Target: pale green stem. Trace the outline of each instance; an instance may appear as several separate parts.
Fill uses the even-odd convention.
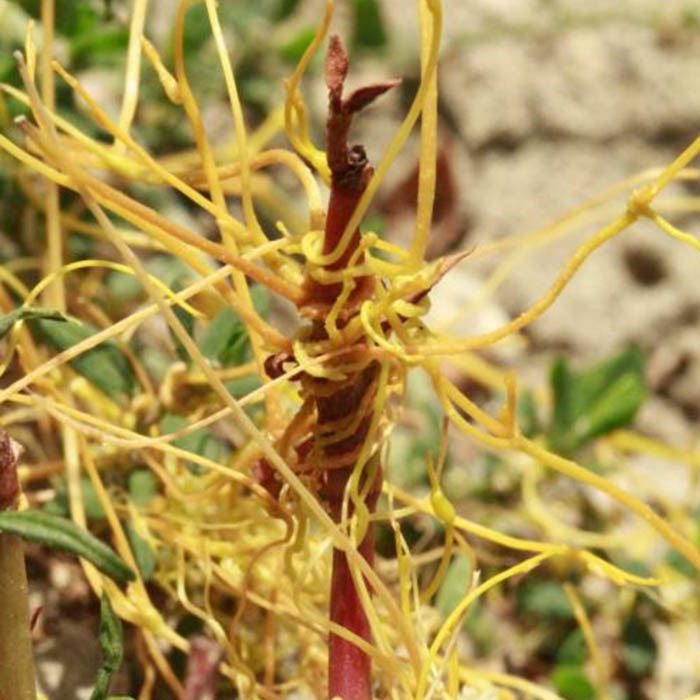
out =
[[[0,700],[36,700],[33,651],[30,628],[28,589],[25,567],[23,542],[18,536],[0,533]]]
[[[16,535],[0,532],[0,700],[36,700],[36,692],[33,650],[31,637],[27,578],[25,567],[23,541]],[[0,509],[14,509],[18,492],[16,453],[12,442],[4,432],[0,431]]]

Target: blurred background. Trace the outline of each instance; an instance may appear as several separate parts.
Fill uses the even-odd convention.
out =
[[[545,291],[578,244],[621,211],[630,192],[647,180],[639,179],[574,219],[562,216],[621,181],[668,163],[700,134],[700,1],[686,0],[444,0],[445,23],[440,66],[438,189],[429,255],[436,257],[469,247],[475,251],[433,293],[432,325],[463,336],[489,330],[526,309]],[[516,368],[521,382],[542,398],[544,416],[554,402],[547,389],[553,359],[563,353],[577,369],[596,365],[634,345],[642,351],[647,394],[633,424],[641,433],[696,452],[700,409],[700,268],[697,255],[643,220],[593,255],[550,310],[517,338],[483,354],[501,366]],[[697,689],[696,653],[700,634],[692,618],[670,623],[662,601],[646,598],[608,606],[610,590],[591,583],[586,591],[613,670],[613,697],[631,700],[678,698]],[[545,578],[498,610],[470,617],[469,637],[473,656],[534,679],[560,671],[556,686],[562,697],[580,700],[597,697],[585,675],[569,669],[583,667],[582,646],[562,591]],[[402,77],[402,87],[382,99],[358,120],[353,139],[366,145],[371,160],[377,162],[410,103],[419,79],[415,4],[396,0],[337,0],[333,29],[347,41],[351,56],[350,86],[388,77]],[[324,5],[320,0],[238,0],[220,3],[220,12],[250,127],[259,126],[284,97],[283,83],[310,41]],[[119,112],[131,4],[125,0],[57,1],[56,54],[113,116]],[[204,112],[207,131],[214,143],[232,143],[228,106],[204,8],[195,6],[188,14],[186,44],[189,77]],[[412,231],[419,145],[415,134],[384,182],[366,225],[394,242],[405,241]],[[141,102],[132,132],[154,153],[162,156],[191,147],[191,136],[179,108],[167,102],[152,67],[143,61]],[[480,501],[470,512],[494,503],[506,513],[519,489],[517,474],[485,460],[469,477],[454,466],[474,457],[474,446],[458,443],[451,453],[451,495],[456,502]],[[437,440],[438,412],[419,380],[410,391],[414,409],[407,419],[418,440],[396,431],[391,474],[405,485],[421,487],[424,451]],[[0,155],[0,256],[7,262],[36,250],[32,207],[17,181],[14,163]],[[622,481],[644,500],[658,493],[695,513],[690,477],[669,474],[663,461],[641,458]],[[39,0],[0,0],[0,81],[20,85],[11,51],[22,48],[27,18],[38,18]],[[694,172],[658,199],[658,210],[687,232],[700,231],[700,186]],[[175,2],[150,0],[146,32],[170,66]],[[64,618],[60,629],[69,650],[81,643],[84,615],[96,612],[80,609],[84,587],[72,595],[58,573],[42,596],[62,596],[63,604],[77,611],[74,626]],[[321,60],[315,60],[304,83],[316,143],[321,144],[326,99]],[[71,697],[81,671],[62,662],[60,644],[53,643],[45,658],[62,669],[57,678],[46,680],[55,700]],[[148,194],[168,216],[204,227],[212,225],[170,191]],[[70,91],[57,82],[59,112],[89,132],[98,132]],[[20,138],[12,119],[25,109],[6,97],[0,100],[0,124],[3,132]],[[70,257],[88,256],[95,241],[75,232],[67,240]],[[520,613],[512,639],[530,638],[525,647],[497,639],[514,609]],[[552,493],[605,515],[606,504],[564,491]],[[275,220],[274,197],[257,201],[263,218],[271,228]],[[472,391],[486,406],[501,399],[476,383]],[[693,574],[676,558],[675,567],[691,581]],[[449,590],[442,597],[443,612],[450,609]],[[569,646],[562,660],[556,654],[565,641]]]

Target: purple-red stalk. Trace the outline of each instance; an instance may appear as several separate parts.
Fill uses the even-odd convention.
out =
[[[348,68],[348,58],[338,37],[331,37],[326,60],[326,80],[329,91],[329,109],[326,138],[328,164],[332,175],[331,193],[323,239],[323,254],[328,255],[335,251],[373,172],[362,146],[348,147],[348,134],[353,114],[395,85],[394,81],[359,88],[343,101],[342,92]],[[340,697],[344,700],[371,700],[371,657],[352,642],[331,632],[329,640],[329,665],[328,678],[330,698]],[[325,470],[324,491],[334,521],[341,522],[343,496],[354,467],[355,460],[369,430],[372,414],[371,409],[362,419],[353,435],[321,447],[321,458],[337,466]],[[354,582],[346,553],[336,549],[334,553],[330,597],[330,620],[364,640],[371,643],[371,629]],[[361,408],[366,394],[375,391],[379,365],[373,360],[332,395],[318,394],[316,404],[319,428],[344,418],[352,419]],[[374,294],[374,279],[366,276],[353,278],[353,289],[339,317],[340,327],[357,314],[361,303]],[[308,299],[319,306],[332,305],[343,288],[341,283],[324,285],[309,279],[307,286]],[[367,490],[366,505],[370,512],[374,511],[381,486],[381,466],[375,456],[371,469],[366,469],[365,480],[370,477],[373,481]],[[362,239],[359,227],[338,260],[325,266],[328,271],[343,269],[354,256]],[[371,525],[357,549],[369,564],[373,566],[375,543]],[[324,322],[318,319],[313,322],[312,338],[327,338]],[[361,264],[364,258],[359,255],[354,264]]]
[[[319,494],[325,499],[335,523],[341,523],[344,494],[372,422],[380,363],[367,357],[358,342],[357,348],[333,361],[339,363],[365,361],[365,365],[336,382],[311,376],[301,371],[293,377],[302,384],[301,392],[305,408],[312,404],[316,415],[315,425],[310,429],[300,411],[276,445],[286,456],[296,462],[297,472],[320,475]],[[329,109],[326,130],[327,161],[331,172],[331,191],[324,232],[322,251],[325,256],[335,252],[373,173],[362,146],[348,147],[348,135],[353,115],[399,82],[391,81],[360,87],[343,100],[343,87],[348,68],[347,55],[338,37],[331,37],[326,59],[326,81],[329,92]],[[331,632],[329,640],[328,688],[330,697],[345,700],[371,700],[371,657],[353,642]],[[355,586],[346,552],[334,549],[330,597],[330,620],[370,644],[371,628]],[[324,284],[308,276],[305,282],[303,298],[299,305],[301,314],[312,321],[304,337],[311,342],[329,339],[324,321],[343,289],[343,282]],[[361,275],[350,279],[351,292],[337,315],[337,324],[340,329],[357,315],[363,302],[374,295],[375,278]],[[371,457],[360,480],[360,489],[370,513],[374,511],[382,483],[381,465],[376,451]],[[362,265],[364,254],[356,255],[361,241],[361,232],[357,227],[338,259],[324,266],[325,271],[342,270],[350,264]],[[263,458],[253,468],[258,481],[276,498],[283,485],[269,463]],[[267,358],[265,365],[268,376],[277,377],[284,371],[286,363],[295,361],[293,354],[284,353]],[[370,525],[357,550],[371,566],[374,558],[374,531]],[[354,426],[353,434],[348,434],[349,426]]]

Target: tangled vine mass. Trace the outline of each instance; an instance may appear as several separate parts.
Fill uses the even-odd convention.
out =
[[[69,517],[110,542],[138,576],[124,587],[84,561],[84,574],[96,595],[105,594],[117,616],[132,626],[143,699],[160,683],[186,698],[185,680],[175,670],[171,649],[187,654],[198,645],[177,626],[188,615],[221,649],[219,673],[244,698],[317,697],[384,698],[560,697],[544,684],[470,659],[459,639],[467,613],[502,587],[546,570],[561,581],[588,650],[600,699],[610,681],[576,580],[595,576],[623,589],[665,589],[670,575],[651,555],[645,574],[626,568],[612,554],[622,546],[613,529],[593,533],[559,522],[536,500],[535,476],[523,477],[525,499],[543,515],[551,536],[523,538],[474,521],[446,496],[442,484],[451,436],[460,433],[486,451],[543,473],[545,469],[608,495],[620,510],[635,515],[640,542],[664,541],[700,573],[700,555],[688,527],[688,514],[655,510],[610,479],[521,428],[516,374],[488,361],[480,351],[517,334],[547,311],[590,255],[643,217],[697,254],[700,243],[659,214],[654,201],[687,167],[700,149],[700,138],[666,168],[610,190],[561,220],[560,228],[622,192],[628,199],[618,215],[577,248],[540,300],[511,321],[485,334],[460,339],[429,327],[430,291],[458,265],[491,251],[481,248],[426,262],[436,184],[438,63],[443,11],[439,0],[421,0],[419,4],[421,80],[403,121],[374,168],[363,146],[349,144],[353,119],[373,119],[369,105],[398,83],[391,79],[346,92],[350,62],[338,36],[329,39],[325,62],[328,107],[324,150],[316,146],[302,87],[306,70],[325,42],[334,9],[330,1],[313,38],[286,84],[286,101],[254,131],[249,131],[214,0],[204,0],[235,129],[234,146],[210,143],[203,114],[188,80],[183,37],[190,0],[177,5],[172,73],[146,35],[146,0],[135,0],[132,14],[123,99],[118,117],[112,117],[53,55],[50,31],[38,53],[31,25],[17,62],[24,88],[0,85],[6,97],[28,110],[0,141],[30,202],[43,213],[47,241],[33,281],[13,262],[0,265],[0,302],[3,314],[20,313],[3,341],[2,424],[24,448],[20,468],[24,508],[40,505],[40,485],[48,479],[64,480]],[[427,377],[443,417],[438,448],[423,452],[427,489],[416,493],[391,482],[386,473],[391,431],[402,419],[408,377],[416,372]],[[420,170],[413,237],[404,249],[362,225],[380,185],[420,119]],[[165,157],[152,155],[133,135],[143,60],[149,60],[168,99],[182,109],[197,148]],[[284,169],[294,177],[308,214],[299,228],[281,217],[274,231],[260,222],[255,201]],[[176,193],[217,229],[211,237],[159,210],[138,192],[165,189]],[[628,432],[610,438],[620,451],[650,453],[697,466],[698,456]],[[117,313],[94,301],[109,274],[137,280],[140,297]],[[93,124],[77,125],[55,110],[54,81],[57,75],[80,99]],[[452,609],[440,616],[434,603],[458,557],[472,564]],[[503,400],[496,414],[464,391],[449,370],[457,369],[491,388]],[[265,294],[295,309],[298,329],[283,333],[263,308]],[[65,244],[67,231],[93,238],[104,256],[68,260]],[[406,526],[422,518],[439,534],[427,552],[415,550]],[[171,359],[159,374],[143,351],[148,333],[163,339]],[[150,263],[166,253],[185,271],[167,284]],[[225,320],[238,323],[236,362],[226,361]],[[375,557],[375,537],[379,528],[390,535],[392,556]],[[557,232],[551,228],[511,242],[513,247],[539,244]],[[89,517],[86,488],[103,514],[98,527]],[[291,149],[269,145],[282,130]],[[147,496],[138,498],[137,482],[149,484]]]

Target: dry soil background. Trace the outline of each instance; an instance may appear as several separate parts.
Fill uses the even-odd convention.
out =
[[[483,244],[550,224],[577,205],[628,176],[667,163],[700,134],[700,2],[641,0],[446,0],[445,31],[440,72],[442,138],[448,145],[458,196],[458,226],[466,246]],[[649,360],[649,382],[656,393],[640,418],[645,429],[686,445],[696,435],[700,403],[700,310],[700,257],[642,221],[594,255],[584,266],[556,304],[528,331],[526,351],[516,353],[538,377],[554,351],[562,350],[589,361],[613,352],[629,342],[640,343]],[[595,229],[589,225],[524,257],[496,292],[491,310],[463,318],[453,328],[466,335],[493,325],[500,314],[517,315],[544,291],[575,246]],[[464,262],[433,298],[438,317],[449,318],[465,306],[500,259],[490,258]],[[405,2],[388,1],[382,4],[394,41],[416,35],[415,17]],[[407,48],[393,51],[398,69],[417,70]],[[674,221],[692,233],[700,231],[699,217],[675,215]],[[674,195],[697,196],[699,189],[695,183],[675,187]],[[606,220],[625,205],[619,199]],[[370,136],[385,138],[373,124]]]

